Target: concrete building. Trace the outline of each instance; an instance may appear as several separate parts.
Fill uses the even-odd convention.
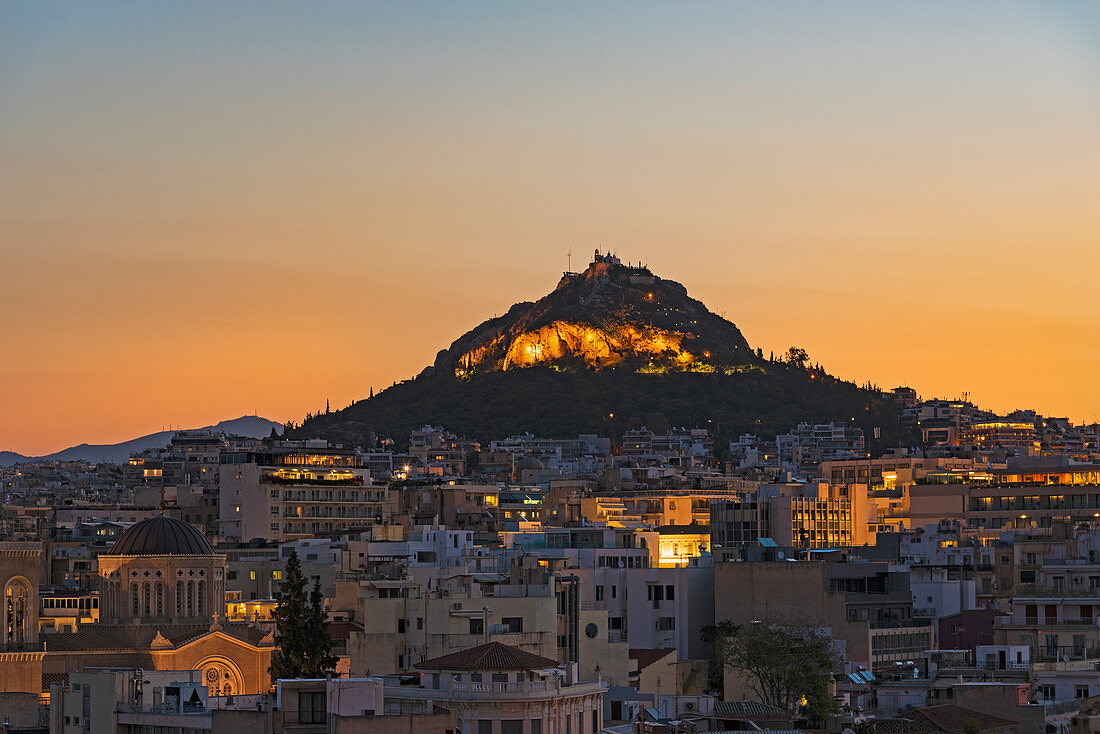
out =
[[[602,709],[606,685],[600,682],[582,682],[577,679],[574,666],[563,666],[556,661],[495,642],[490,643],[418,663],[420,686],[387,686],[384,694],[388,711],[396,713],[420,712],[430,703],[454,711],[457,716],[457,731],[463,734],[597,734],[603,727]]]
[[[827,630],[834,639],[844,641],[848,661],[874,671],[892,669],[895,663],[919,658],[923,650],[934,648],[935,631],[930,623],[912,618],[913,602],[907,574],[886,563],[854,562],[850,563],[810,561],[756,562],[716,562],[714,569],[716,623],[727,619],[739,624],[750,624],[755,620],[792,618]]]
[[[443,734],[455,729],[455,714],[433,706],[427,714],[385,716],[384,684],[381,678],[278,680],[274,697],[260,696],[209,697],[202,670],[155,671],[121,668],[99,668],[74,671],[67,683],[56,683],[51,687],[49,725],[50,734],[146,734],[154,731],[158,734],[240,734],[244,732],[263,734]]]
[[[260,450],[228,451],[221,455],[219,505],[221,534],[228,539],[242,541],[264,538],[279,542],[316,534],[364,529],[382,520],[388,485],[371,483],[369,473],[352,450],[331,448],[323,441],[277,441]]]

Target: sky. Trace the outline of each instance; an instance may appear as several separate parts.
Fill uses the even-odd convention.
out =
[[[799,345],[833,374],[861,383],[913,386],[924,397],[969,397],[996,412],[1025,408],[1089,423],[1100,417],[1100,88],[1100,5],[1086,2],[562,2],[484,3],[0,2],[0,448],[38,455],[74,444],[118,442],[171,425],[199,426],[247,413],[294,421],[330,402],[334,409],[417,373],[459,334],[516,303],[551,291],[569,261],[579,269],[599,247],[681,283],[766,352]]]

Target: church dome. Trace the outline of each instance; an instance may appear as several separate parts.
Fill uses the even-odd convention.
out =
[[[190,524],[163,515],[159,515],[134,524],[121,534],[107,553],[113,556],[206,555],[215,555],[215,550],[202,532]]]

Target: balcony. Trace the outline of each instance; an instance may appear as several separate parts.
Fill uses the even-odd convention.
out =
[[[1071,586],[1065,587],[1059,587],[1030,584],[1021,584],[1016,586],[1015,593],[1015,598],[1077,598],[1100,599],[1100,587]]]
[[[991,661],[978,661],[975,665],[976,669],[987,670],[1027,671],[1030,671],[1030,663],[1025,663],[1007,662],[1001,666],[996,660]]]
[[[448,687],[439,689],[404,686],[387,686],[385,690],[386,707],[408,708],[411,701],[431,701],[439,703],[449,700],[506,700],[539,699],[589,695],[605,690],[605,684],[596,682],[584,682],[565,686],[559,676],[550,680],[500,683],[484,682],[452,681]]]
[[[362,476],[330,478],[324,477],[303,478],[289,477],[270,474],[262,476],[261,483],[289,486],[303,485],[310,486],[361,486],[365,483]]]
[[[1094,645],[1086,645],[1079,646],[1042,646],[1032,650],[1031,657],[1032,662],[1058,662],[1066,660],[1090,660],[1096,658],[1100,650]]]
[[[1078,627],[1097,627],[1097,618],[1066,618],[1059,620],[1055,618],[1043,617],[1025,617],[1016,622],[1011,615],[1002,615],[994,618],[995,626],[1014,627],[1057,627],[1061,626]]]

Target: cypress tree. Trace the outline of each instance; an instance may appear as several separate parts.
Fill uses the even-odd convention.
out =
[[[300,678],[321,678],[334,670],[337,660],[331,653],[332,641],[324,608],[324,597],[317,581],[311,593],[306,592],[306,582],[296,552],[292,551],[286,562],[281,587],[277,596],[277,605],[273,615],[276,626],[277,647],[273,654],[269,670],[272,680]]]

